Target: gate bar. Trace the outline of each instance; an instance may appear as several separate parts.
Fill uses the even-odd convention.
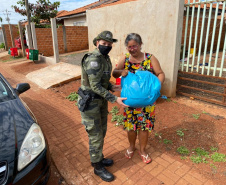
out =
[[[185,52],[186,47],[187,33],[188,23],[189,11],[189,7],[187,7],[186,21],[185,32],[184,41],[183,54],[182,63],[181,68],[182,66],[181,70],[183,71],[184,66]],[[190,0],[188,0],[188,3],[190,3]]]
[[[201,4],[199,5],[204,4],[209,4],[213,2],[213,1],[207,1],[203,2],[197,2],[189,3],[189,2],[186,4],[183,5],[185,6],[197,5]],[[214,0],[215,3],[216,2],[221,2],[226,1],[226,0]]]
[[[208,76],[210,72],[210,68],[212,59],[213,49],[215,36],[216,26],[218,13],[219,3],[217,3],[217,6],[215,10],[215,16],[213,30],[212,36],[211,47],[209,58],[208,69],[207,74]],[[213,76],[215,76],[214,74]]]
[[[190,29],[189,42],[188,49],[187,64],[186,72],[188,72],[188,67],[190,55],[191,41],[192,40],[193,26],[194,14],[195,6],[193,6],[192,9],[192,15]],[[195,0],[192,1],[195,2]]]
[[[226,3],[224,0],[223,7],[221,14],[220,28],[218,36],[218,41],[215,59],[214,69],[213,76],[215,76],[216,72],[217,64],[218,60],[219,50],[221,40],[221,36],[223,27],[223,23],[225,10],[225,3]],[[223,55],[222,57],[224,57]]]
[[[201,51],[202,47],[202,43],[204,28],[205,23],[206,9],[206,4],[204,4],[204,8],[202,16],[203,16],[202,19],[202,24],[201,33],[199,45],[199,50],[198,55],[197,66],[199,66],[200,60]],[[199,72],[199,67],[195,70],[198,72]],[[206,3],[206,0],[205,1]],[[204,63],[203,64],[204,66]]]
[[[224,66],[225,56],[226,52],[225,54],[226,50],[226,31],[225,34],[224,47],[222,57],[221,66],[219,76],[222,77],[223,68]]]
[[[210,3],[209,13],[208,22],[207,31],[206,36],[205,47],[204,52],[203,63],[202,74],[204,74],[204,71],[205,67],[204,69],[205,64],[204,66],[206,58],[206,54],[208,42],[209,31],[211,19],[212,11],[212,3]]]
[[[196,50],[197,38],[198,30],[199,26],[198,28],[199,24],[200,10],[200,5],[198,5],[197,21],[196,24],[195,39],[194,37],[195,41],[194,39],[194,47],[192,48],[194,48],[193,52],[193,56],[192,63],[191,72],[193,72],[194,67],[194,63],[196,54]],[[202,0],[199,0],[199,4],[200,2]]]

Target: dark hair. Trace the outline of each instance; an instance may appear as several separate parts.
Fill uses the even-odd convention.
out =
[[[141,45],[142,44],[142,40],[140,35],[136,33],[131,33],[127,35],[125,42],[125,46],[127,46],[129,41],[132,40],[136,41],[137,43]]]

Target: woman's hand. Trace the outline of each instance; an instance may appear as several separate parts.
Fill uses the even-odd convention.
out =
[[[123,108],[130,107],[128,106],[121,101],[128,99],[126,98],[118,97],[116,101],[120,106],[125,107]]]
[[[128,70],[126,69],[124,69],[121,74],[121,76],[126,77],[128,74]]]

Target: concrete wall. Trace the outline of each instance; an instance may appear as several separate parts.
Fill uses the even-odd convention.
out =
[[[118,43],[115,43],[110,55],[112,60],[113,66],[117,63],[119,59],[126,51],[124,44],[125,39],[127,34],[132,32],[139,33],[143,40],[142,51],[148,52],[154,54],[158,59],[162,68],[166,75],[166,79],[162,89],[162,94],[173,98],[176,94],[176,89],[178,65],[180,50],[182,30],[183,24],[182,25],[183,19],[184,1],[178,0],[139,0],[118,5],[101,8],[87,11],[87,22],[89,27],[88,31],[89,37],[89,49],[93,51],[94,47],[92,42],[94,37],[103,30],[109,30],[113,32],[114,37],[118,39]]]
[[[85,22],[83,26],[87,26],[86,17],[86,15],[83,15],[85,16],[71,18],[65,19],[64,20],[64,25],[67,26],[74,26],[73,23],[76,22],[84,21]]]

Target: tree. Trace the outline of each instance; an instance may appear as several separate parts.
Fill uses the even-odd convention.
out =
[[[52,18],[56,17],[58,10],[57,12],[57,8],[60,6],[60,2],[54,2],[52,3],[48,0],[37,0],[36,3],[37,4],[29,3],[28,4],[31,15],[31,21],[37,23],[35,24],[40,24],[40,20],[44,20],[50,22],[50,18]],[[26,11],[25,0],[21,0],[16,3],[21,6],[19,7],[15,5],[14,7],[13,5],[11,6],[15,11],[16,12],[24,16],[28,15],[26,13]]]
[[[3,19],[0,17],[0,21],[1,23]]]

